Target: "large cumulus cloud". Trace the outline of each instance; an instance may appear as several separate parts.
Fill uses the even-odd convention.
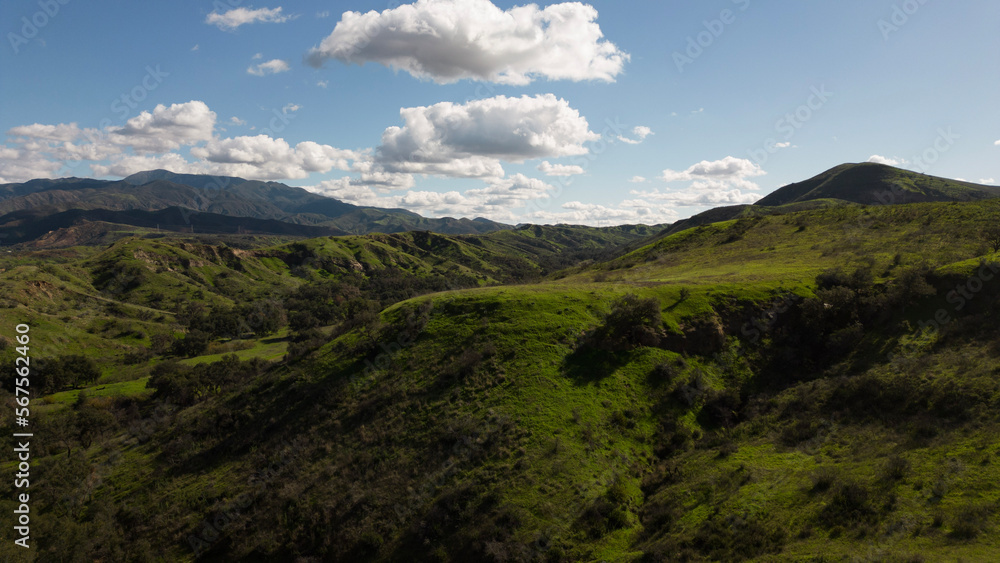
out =
[[[591,6],[576,2],[554,4],[541,8],[534,4],[502,10],[488,0],[418,0],[417,2],[378,12],[345,12],[332,33],[308,53],[307,62],[318,67],[329,59],[358,64],[374,62],[440,83],[451,83],[465,78],[519,85],[529,84],[536,76],[551,79],[614,81],[630,57],[611,42],[602,40],[603,34],[596,20],[599,13]]]

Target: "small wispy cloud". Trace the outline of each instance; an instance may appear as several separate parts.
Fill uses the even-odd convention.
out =
[[[263,54],[259,52],[252,57],[252,60],[258,60],[263,58]]]
[[[547,161],[543,161],[536,169],[548,176],[569,176],[583,174],[585,171],[581,166],[573,165],[553,164]]]
[[[275,59],[266,62],[251,66],[247,68],[247,73],[257,76],[263,76],[269,74],[275,74],[288,71],[290,70],[290,66],[285,60]]]
[[[197,51],[200,49],[200,45],[198,44],[196,44],[190,49],[192,52]]]
[[[205,23],[215,25],[220,29],[226,31],[231,31],[243,25],[259,22],[268,23],[282,23],[294,18],[294,16],[286,15],[282,13],[283,8],[279,7],[272,9],[263,8],[257,9],[250,9],[241,7],[230,10],[223,13],[212,12],[206,18]]]
[[[872,163],[876,163],[891,166],[899,166],[904,165],[908,162],[905,159],[896,157],[887,157],[879,155],[872,155],[866,162]]]
[[[238,116],[234,116],[230,118],[229,122],[231,125],[235,125],[239,126],[246,125],[246,121],[237,117]]]
[[[631,183],[644,183],[648,181],[647,178],[637,175],[632,177],[629,181]]]
[[[978,180],[981,185],[982,184],[988,185],[992,185],[996,184],[996,182],[995,178],[986,178]]]
[[[316,83],[316,85],[319,87],[324,88],[324,89],[328,87],[328,81],[322,80],[321,80]]]
[[[282,108],[282,112],[284,113],[295,112],[302,108],[299,104],[289,103]]]
[[[654,134],[650,128],[646,126],[637,126],[633,128],[632,133],[637,138],[635,139],[629,138],[622,135],[617,136],[618,140],[630,144],[636,145],[644,141],[646,137]]]

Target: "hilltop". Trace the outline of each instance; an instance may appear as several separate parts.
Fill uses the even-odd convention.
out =
[[[842,164],[807,180],[782,187],[760,200],[754,205],[772,207],[817,200],[832,199],[867,205],[884,205],[929,202],[972,201],[1000,197],[1000,187],[947,179],[876,163]]]

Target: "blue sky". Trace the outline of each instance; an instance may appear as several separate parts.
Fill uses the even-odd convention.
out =
[[[946,3],[940,0],[845,0],[840,2],[739,0],[522,4],[487,0],[421,0],[415,3],[270,1],[250,3],[239,0],[151,2],[39,0],[0,3],[0,132],[0,182],[67,176],[118,178],[146,168],[243,176],[301,186],[357,204],[408,208],[427,216],[483,216],[505,222],[610,224],[670,222],[718,205],[752,202],[786,183],[802,180],[842,163],[875,160],[936,175],[994,184],[1000,177],[1000,33],[1000,2],[985,0]]]

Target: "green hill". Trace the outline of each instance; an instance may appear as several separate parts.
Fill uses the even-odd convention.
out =
[[[672,232],[657,228],[524,227],[481,235],[448,235],[420,232],[320,238],[237,248],[197,237],[125,238],[106,248],[75,248],[11,254],[0,260],[6,292],[2,325],[30,322],[40,358],[82,353],[103,369],[99,379],[33,401],[39,434],[34,530],[41,538],[38,560],[62,560],[69,552],[109,561],[229,561],[990,561],[1000,543],[999,334],[992,320],[1000,309],[1000,265],[990,231],[1000,217],[1000,200],[877,206],[799,204]],[[80,361],[42,364],[39,377],[78,377]],[[182,344],[153,349],[156,332]],[[10,482],[0,510],[14,510]],[[3,361],[17,354],[8,342]],[[3,557],[20,560],[8,545]]]
[[[943,201],[972,201],[991,198],[1000,196],[1000,188],[961,181],[946,179],[875,163],[843,164],[805,181],[784,186],[757,202],[756,206],[776,206],[821,199],[835,199],[869,205],[885,205]]]

